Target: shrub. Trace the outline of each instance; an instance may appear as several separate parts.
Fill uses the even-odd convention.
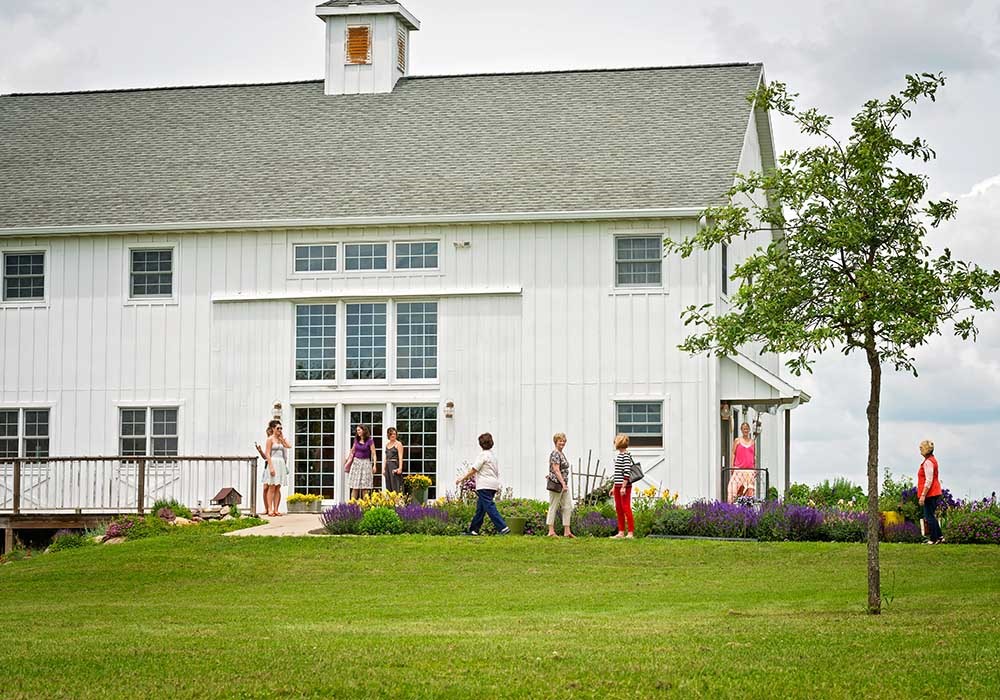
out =
[[[112,520],[108,525],[104,535],[105,540],[117,538],[121,537],[124,538],[135,523],[133,516],[124,516]]]
[[[857,512],[829,511],[823,515],[822,527],[823,539],[835,542],[865,542],[867,535],[867,527],[868,519],[866,513]]]
[[[399,534],[403,532],[403,522],[395,510],[385,507],[375,507],[365,511],[358,526],[358,530],[363,534],[371,535],[392,534]]]
[[[234,504],[232,504],[229,509],[229,516],[235,519],[241,518],[242,514],[238,506]]]
[[[692,504],[690,508],[692,515],[689,525],[690,535],[709,537],[726,537],[739,538],[754,537],[757,528],[758,512],[752,508],[719,501],[708,502],[699,501]]]
[[[882,487],[878,498],[879,510],[883,512],[890,511],[895,511],[899,509],[903,492],[913,487],[913,481],[908,477],[901,477],[895,480],[890,470],[886,467],[884,475]]]
[[[123,537],[128,540],[136,540],[164,534],[170,532],[170,526],[163,520],[155,515],[142,516],[136,515],[124,515],[114,519],[108,526],[104,536],[105,540],[118,537]]]
[[[825,480],[811,491],[810,498],[817,506],[834,507],[841,501],[848,503],[853,501],[857,503],[864,502],[865,494],[861,486],[854,484],[845,478],[837,478],[832,482]]]
[[[425,506],[418,504],[409,504],[395,509],[403,524],[403,532],[414,534],[426,534],[430,535],[447,534],[448,526],[448,513],[441,509],[431,506]]]
[[[174,512],[171,508],[165,506],[158,509],[156,513],[157,517],[163,520],[168,522],[172,522],[176,520],[176,516]]]
[[[349,534],[357,534],[359,524],[362,518],[362,510],[357,504],[351,503],[334,505],[324,510],[321,515],[321,522],[328,533],[336,535]]]
[[[953,543],[982,544],[1000,544],[1000,516],[989,510],[978,510],[976,511],[956,511],[951,513],[943,525],[942,531],[946,541]]]
[[[786,503],[802,505],[806,505],[810,499],[810,494],[811,490],[808,485],[800,483],[794,483],[789,486],[788,492],[785,498]]]
[[[766,503],[760,513],[757,525],[757,538],[766,541],[821,541],[823,537],[822,525],[823,521],[823,515],[821,511],[811,507],[792,504],[774,504]]]
[[[911,522],[905,521],[896,525],[888,525],[883,528],[882,538],[884,542],[905,543],[921,543],[924,539],[920,532],[919,526]]]
[[[652,526],[652,534],[667,535],[691,535],[691,521],[693,517],[693,511],[683,508],[675,508],[673,509],[666,509],[658,513],[658,515]]]
[[[371,491],[360,499],[353,499],[348,502],[358,505],[363,512],[373,508],[386,508],[392,510],[398,507],[406,504],[406,497],[402,494],[392,491],[383,492],[379,491]]]
[[[498,509],[505,520],[512,517],[523,517],[526,521],[524,535],[543,535],[549,531],[545,521],[548,509],[548,503],[530,499],[509,499],[497,502]],[[488,516],[480,534],[495,531]]]
[[[617,533],[617,522],[615,518],[608,518],[599,511],[589,507],[581,507],[574,515],[571,521],[572,529],[577,536],[590,537],[607,537]]]
[[[163,508],[168,508],[173,512],[176,517],[182,517],[188,519],[192,519],[192,513],[190,509],[179,502],[175,499],[160,499],[155,502],[151,508],[151,512],[157,513]]]
[[[53,540],[48,549],[51,552],[85,547],[94,544],[93,540],[85,534],[67,530],[60,530],[54,534]]]

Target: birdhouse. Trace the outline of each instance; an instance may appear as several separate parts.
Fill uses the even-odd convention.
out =
[[[236,489],[229,487],[223,489],[211,500],[212,504],[229,506],[234,505],[240,505],[242,498],[241,494]]]

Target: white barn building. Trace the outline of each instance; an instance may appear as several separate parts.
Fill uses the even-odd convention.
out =
[[[251,455],[277,400],[291,435],[295,490],[340,500],[345,496],[343,465],[353,424],[396,425],[409,448],[408,471],[428,473],[442,492],[450,489],[462,461],[476,455],[478,433],[492,431],[506,484],[519,496],[544,497],[543,477],[554,431],[567,432],[571,462],[591,451],[608,464],[615,432],[629,432],[653,483],[679,491],[683,500],[721,497],[735,421],[749,414],[762,420],[758,460],[779,490],[787,484],[788,412],[809,397],[779,377],[779,357],[751,352],[733,358],[691,357],[676,348],[687,332],[679,313],[690,304],[726,305],[726,267],[769,237],[682,259],[662,257],[662,238],[692,234],[705,206],[721,203],[737,172],[773,166],[770,120],[745,99],[765,78],[760,64],[440,76],[410,76],[409,36],[420,24],[402,5],[386,0],[333,0],[315,10],[326,25],[326,77],[323,81],[0,96],[0,252],[4,260],[0,312],[0,458],[84,455]]]

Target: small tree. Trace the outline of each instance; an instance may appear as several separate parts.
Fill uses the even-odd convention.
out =
[[[687,240],[665,241],[665,250],[687,257],[696,249],[707,249],[763,230],[782,232],[765,248],[760,248],[734,269],[731,279],[739,281],[727,312],[715,316],[711,304],[684,310],[685,323],[703,327],[679,346],[685,352],[731,354],[747,342],[761,341],[764,351],[789,355],[788,368],[796,375],[809,370],[815,356],[831,349],[864,353],[871,373],[868,407],[868,611],[880,613],[878,475],[880,390],[883,364],[917,374],[912,351],[950,324],[961,339],[976,338],[974,312],[994,309],[990,294],[1000,288],[1000,274],[953,258],[949,250],[934,255],[925,240],[928,229],[956,216],[956,201],[924,201],[928,178],[902,169],[906,161],[930,161],[936,154],[921,137],[905,142],[896,136],[897,125],[911,116],[911,107],[923,99],[933,100],[945,77],[926,73],[906,76],[907,89],[884,100],[870,99],[852,121],[852,133],[845,143],[831,134],[831,118],[813,109],[799,110],[781,82],[761,87],[748,98],[754,106],[793,118],[804,134],[821,138],[821,146],[784,153],[774,171],[739,176],[729,194],[730,204],[705,210],[708,225]],[[769,193],[772,205],[759,203],[761,192]]]

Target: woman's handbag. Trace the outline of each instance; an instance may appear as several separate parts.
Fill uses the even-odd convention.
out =
[[[563,486],[560,482],[556,479],[551,478],[551,476],[546,476],[546,490],[557,493],[561,493],[564,491]]]
[[[630,454],[629,458],[631,463],[629,478],[629,484],[633,484],[642,479],[644,476],[640,463],[633,460]]]

